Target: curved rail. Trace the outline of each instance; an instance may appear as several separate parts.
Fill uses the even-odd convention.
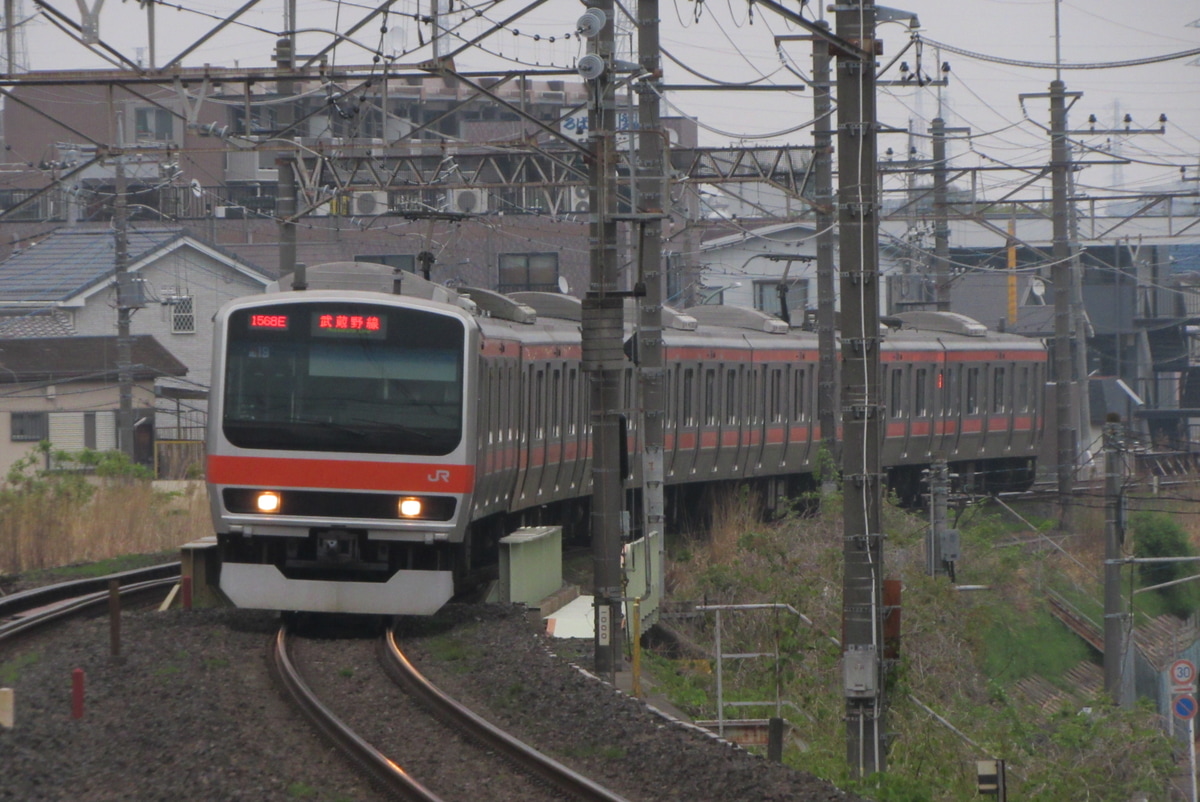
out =
[[[469,737],[510,760],[521,769],[539,778],[572,798],[589,802],[627,802],[624,798],[599,785],[515,738],[491,724],[444,693],[417,671],[400,650],[393,631],[389,629],[383,638],[382,647],[384,669],[411,694],[442,717],[452,722]]]
[[[402,768],[382,754],[353,731],[323,704],[319,701],[304,681],[292,662],[289,654],[286,625],[280,627],[274,641],[271,664],[274,675],[279,683],[314,726],[355,763],[363,768],[385,791],[403,799],[418,802],[441,802],[440,798],[406,773]]]
[[[180,575],[180,562],[171,562],[145,568],[131,570],[98,577],[74,580],[32,589],[0,597],[0,619],[47,605],[95,593],[106,592],[110,581],[117,579],[124,587],[159,579],[174,579]]]
[[[52,593],[53,601],[37,603],[24,603],[3,611],[6,616],[18,615],[42,607],[36,612],[13,620],[0,623],[0,642],[21,633],[82,612],[93,607],[105,606],[110,598],[107,590],[82,593],[77,588],[75,595]],[[119,592],[122,597],[136,597],[167,587],[176,581],[175,577],[170,576],[150,579],[121,586]],[[124,576],[130,572],[110,577]]]

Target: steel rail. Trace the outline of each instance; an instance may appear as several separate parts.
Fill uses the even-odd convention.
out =
[[[180,562],[171,562],[145,568],[130,570],[92,578],[73,580],[31,589],[0,597],[0,619],[58,602],[81,597],[93,593],[106,592],[110,581],[117,580],[124,587],[158,579],[173,580],[180,575]]]
[[[468,737],[513,762],[518,768],[544,781],[572,798],[589,802],[627,802],[624,798],[601,786],[499,729],[447,695],[422,676],[400,650],[393,630],[389,629],[383,637],[380,648],[383,667],[392,678],[439,717],[451,722]]]
[[[408,774],[398,765],[381,753],[344,723],[318,699],[302,678],[292,661],[289,653],[287,628],[284,624],[279,629],[274,639],[270,663],[272,672],[280,686],[316,728],[354,763],[360,767],[385,791],[401,799],[419,802],[441,802],[440,798]]]
[[[23,616],[0,623],[0,642],[24,632],[79,613],[92,608],[107,605],[110,596],[108,590],[84,592],[77,589],[74,597],[50,594],[54,597],[39,604],[26,603],[22,606],[15,605],[3,611],[4,616]],[[119,592],[122,597],[143,595],[167,587],[176,581],[175,577],[159,577],[120,586]],[[46,589],[62,587],[50,586]]]

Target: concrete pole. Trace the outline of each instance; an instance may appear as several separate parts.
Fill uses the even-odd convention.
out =
[[[276,203],[276,213],[279,229],[279,276],[293,274],[292,290],[307,290],[306,275],[297,269],[296,248],[296,226],[294,218],[297,211],[297,195],[294,152],[290,149],[278,151],[276,165],[278,175]],[[278,92],[281,97],[291,96],[294,92],[294,82],[284,77],[290,73],[294,64],[294,35],[286,35],[277,40],[275,59],[281,78],[277,81]],[[281,129],[285,130],[293,123],[295,110],[291,102],[279,104],[277,117]],[[294,24],[294,5],[290,5],[290,21]],[[289,131],[281,136],[290,137],[295,135]]]
[[[636,86],[639,96],[639,211],[647,216],[640,226],[639,269],[644,295],[639,301],[638,346],[642,409],[643,458],[642,467],[644,536],[649,537],[656,532],[664,536],[659,542],[665,543],[664,461],[665,387],[662,309],[665,290],[663,276],[663,220],[669,201],[664,154],[666,143],[660,112],[661,70],[659,0],[638,0],[638,53],[640,66],[648,76]],[[657,586],[650,591],[661,601],[665,587]]]
[[[860,778],[885,769],[885,712],[882,620],[883,542],[881,519],[883,473],[881,466],[882,426],[879,314],[878,219],[875,34],[876,14],[874,0],[853,0],[836,6],[836,34],[843,40],[855,43],[866,53],[838,52],[838,210],[841,270],[843,473],[844,500],[843,673],[846,706],[847,756],[851,776]]]
[[[594,668],[599,675],[613,677],[621,664],[619,632],[623,591],[620,564],[623,478],[620,474],[620,417],[622,400],[621,383],[626,360],[623,351],[623,299],[618,287],[617,233],[614,141],[616,124],[614,69],[613,0],[599,0],[588,5],[605,14],[605,24],[594,41],[596,53],[606,65],[602,75],[587,82],[589,94],[589,138],[592,154],[589,166],[591,218],[589,288],[583,301],[582,320],[583,370],[590,374],[590,417],[592,429],[592,476],[591,533],[595,603]]]
[[[113,208],[114,248],[114,277],[117,289],[118,330],[117,339],[117,359],[119,394],[118,429],[120,450],[132,461],[135,456],[134,439],[132,351],[131,319],[134,306],[132,279],[127,272],[128,263],[127,214],[127,186],[123,152],[116,157],[114,165],[115,179],[115,192]],[[122,140],[121,134],[123,127],[118,119],[118,142]]]
[[[813,46],[814,162],[816,217],[817,328],[819,353],[817,414],[823,448],[835,465],[840,457],[837,438],[837,413],[838,401],[837,378],[835,283],[835,245],[836,203],[832,181],[833,145],[832,133],[831,62],[829,42],[820,36],[813,36]],[[833,491],[835,477],[826,475],[823,479],[827,490]],[[829,24],[822,20],[815,24],[828,30]]]
[[[931,520],[927,545],[927,573],[931,576],[945,575],[947,572],[942,553],[942,539],[947,528],[947,520],[949,485],[949,474],[947,460],[939,459],[934,461],[930,471]]]
[[[1069,147],[1066,136],[1067,124],[1065,84],[1058,79],[1050,84],[1052,203],[1053,256],[1052,279],[1054,286],[1054,356],[1057,432],[1057,486],[1059,497],[1059,526],[1064,531],[1071,531],[1073,523],[1073,493],[1077,443],[1076,421],[1072,400],[1073,382],[1071,282],[1068,207],[1068,175],[1071,168]]]
[[[937,311],[951,312],[950,291],[949,235],[947,195],[946,142],[946,130],[944,118],[938,117],[932,121],[933,185],[933,201],[935,221],[934,235],[935,243],[935,298]]]
[[[1104,425],[1105,481],[1105,507],[1106,511],[1104,587],[1104,650],[1103,661],[1105,690],[1118,705],[1128,707],[1131,702],[1124,690],[1125,620],[1121,590],[1121,547],[1122,535],[1120,518],[1121,466],[1120,423],[1111,419]]]

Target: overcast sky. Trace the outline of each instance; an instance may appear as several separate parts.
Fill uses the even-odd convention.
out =
[[[1019,96],[1047,92],[1054,70],[988,61],[984,58],[1046,63],[1056,60],[1054,0],[912,0],[899,9],[919,15],[921,35],[927,40],[920,58],[923,73],[938,78],[942,61],[951,66],[947,88],[880,88],[879,114],[882,124],[924,132],[940,107],[948,125],[971,128],[972,138],[951,144],[954,166],[1044,164],[1049,156],[1047,99]],[[1088,146],[1105,148],[1135,162],[1127,167],[1090,167],[1078,178],[1084,190],[1118,185],[1137,190],[1178,180],[1180,165],[1196,178],[1200,147],[1200,55],[1157,64],[1113,69],[1063,70],[1067,90],[1084,93],[1069,112],[1071,129],[1085,129],[1091,113],[1105,130],[1129,113],[1133,128],[1157,128],[1160,113],[1169,117],[1166,136],[1077,135]],[[777,52],[773,37],[804,32],[759,6],[750,7],[742,0],[706,0],[702,3],[662,0],[662,39],[665,50],[688,68],[665,59],[666,82],[694,84],[708,78],[729,82],[798,83],[811,72],[810,44],[793,41]],[[1094,65],[1160,56],[1200,47],[1200,6],[1193,0],[1066,0],[1060,4],[1062,63]],[[810,143],[812,109],[811,92],[726,92],[674,93],[668,113],[698,117],[704,145]],[[458,69],[570,66],[587,50],[573,31],[584,6],[576,0],[550,0],[457,58]],[[370,47],[410,64],[429,58],[430,26],[412,17],[429,13],[430,1],[395,3],[384,35],[378,20],[369,23],[335,54],[338,63],[370,63]],[[252,66],[266,64],[277,32],[283,28],[283,2],[268,0],[187,59],[186,65]],[[243,2],[239,0],[210,0],[157,6],[157,61],[160,65]],[[108,66],[34,14],[30,0],[24,0],[29,66],[34,70]],[[300,52],[311,52],[328,42],[330,29],[347,30],[374,3],[298,0],[298,28],[323,30],[301,35]],[[145,13],[134,3],[105,3],[100,12],[100,37],[133,58],[149,59]],[[453,47],[518,11],[525,4],[513,2],[472,6],[453,0]],[[880,26],[884,66],[911,40],[906,24],[890,23]],[[900,159],[910,145],[907,136],[882,135],[879,150],[891,147]],[[996,191],[1020,178],[1017,174],[989,173],[985,185]],[[52,0],[63,14],[79,20],[77,2]],[[937,51],[935,41],[982,57]],[[914,48],[901,58],[915,69],[918,57]],[[928,156],[927,140],[913,140],[921,156]],[[817,6],[808,4],[804,12],[809,19],[818,16]],[[880,78],[900,79],[897,65]]]

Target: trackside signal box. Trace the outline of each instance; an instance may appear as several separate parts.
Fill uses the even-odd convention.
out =
[[[984,795],[996,796],[1002,802],[1006,799],[1005,768],[1005,761],[1001,760],[990,759],[977,761],[977,786],[979,794]]]

